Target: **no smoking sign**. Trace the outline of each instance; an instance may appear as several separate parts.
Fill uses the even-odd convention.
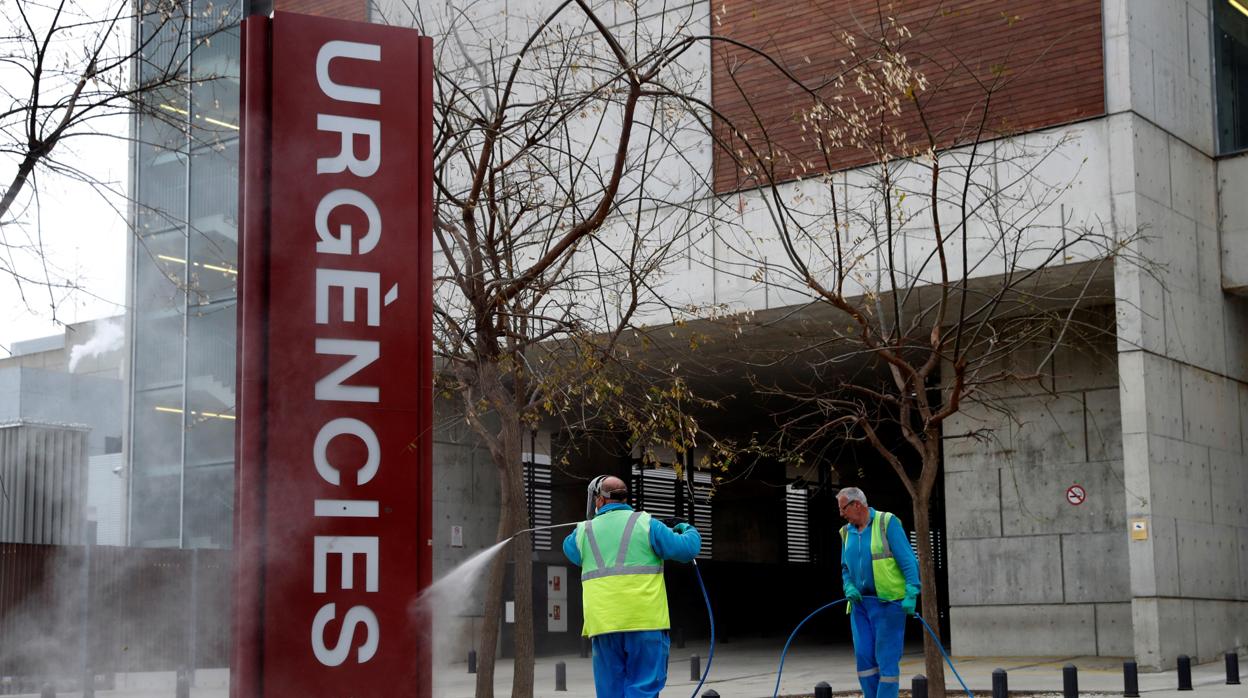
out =
[[[1087,494],[1085,489],[1080,484],[1072,484],[1066,491],[1066,498],[1069,504],[1077,506],[1083,503],[1086,499]]]

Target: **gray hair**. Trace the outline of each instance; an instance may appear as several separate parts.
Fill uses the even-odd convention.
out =
[[[856,487],[847,487],[839,490],[836,496],[839,499],[843,498],[847,502],[859,502],[866,506],[868,506],[866,497],[862,490]]]

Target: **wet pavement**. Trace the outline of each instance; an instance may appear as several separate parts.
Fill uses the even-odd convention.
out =
[[[1043,693],[1061,695],[1062,669],[1067,663],[1077,666],[1080,694],[1123,695],[1122,658],[1076,657],[954,657],[955,667],[974,692],[990,692],[995,668],[1006,669],[1012,698]],[[698,695],[712,688],[723,698],[766,698],[773,695],[782,640],[758,640],[719,644],[712,662],[710,676]],[[815,683],[826,681],[837,695],[857,693],[856,673],[850,646],[796,645],[786,658],[779,690],[781,696],[812,696]],[[1138,674],[1141,698],[1248,698],[1248,685],[1226,685],[1223,660],[1192,667],[1193,692],[1177,691],[1177,671]],[[574,655],[540,658],[535,667],[535,698],[594,698],[591,660]],[[116,689],[95,691],[98,698],[174,698],[174,676],[171,672],[139,675],[118,675]],[[697,681],[690,681],[690,656],[699,655],[701,667],[706,668],[707,645],[690,642],[685,648],[672,648],[667,687],[661,698],[684,698],[692,695]],[[434,698],[473,698],[476,676],[468,673],[466,663],[460,662],[438,667],[434,677]],[[216,669],[198,671],[191,698],[228,698],[228,670]],[[911,677],[924,671],[920,647],[916,645],[908,650],[902,661],[902,690],[909,689]],[[508,659],[497,664],[495,696],[510,697],[513,666]],[[567,691],[555,691],[556,662],[565,662]],[[952,672],[946,672],[950,697],[955,698],[962,691]],[[58,697],[80,698],[79,692],[61,692]],[[39,694],[18,694],[31,698]]]

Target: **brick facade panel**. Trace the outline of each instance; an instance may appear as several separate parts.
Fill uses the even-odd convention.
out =
[[[901,48],[908,61],[926,75],[929,88],[920,94],[927,120],[942,148],[973,140],[983,114],[986,93],[980,83],[1000,82],[1003,86],[992,95],[982,137],[1021,132],[1102,115],[1105,110],[1100,1],[1094,0],[1019,0],[1005,4],[995,0],[933,1],[898,3],[894,16],[912,33]],[[754,148],[769,144],[775,155],[779,180],[872,162],[870,153],[842,147],[825,155],[802,127],[802,116],[815,103],[805,86],[829,102],[836,93],[857,96],[857,89],[834,87],[833,80],[844,73],[850,54],[842,39],[843,31],[855,36],[859,50],[865,50],[869,37],[878,37],[880,23],[895,9],[877,0],[789,0],[725,0],[715,2],[715,32],[762,50],[778,62],[781,69],[743,48],[720,42],[713,50],[713,102],[717,111],[746,134]],[[717,147],[714,186],[721,192],[757,185],[740,171],[735,159]],[[909,104],[889,123],[903,130],[911,146],[927,142],[917,110]],[[717,135],[735,150],[742,146],[722,120],[717,123]],[[783,74],[787,70],[802,86]]]
[[[356,21],[367,21],[367,5],[366,0],[276,0],[275,7],[276,11],[294,12],[302,14]]]

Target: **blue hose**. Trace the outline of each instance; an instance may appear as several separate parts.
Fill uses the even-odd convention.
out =
[[[701,689],[705,682],[709,673],[713,659],[716,639],[714,617],[708,594],[698,567],[696,559],[692,561],[693,567],[706,604],[710,626],[710,647],[708,653],[707,662],[700,681],[692,693],[691,698],[697,698],[698,693]]]
[[[916,613],[914,617],[918,619],[932,638],[936,645],[940,650],[947,663],[969,698],[974,698],[971,692],[956,669],[950,657],[938,639],[935,633],[921,616]]]
[[[782,653],[777,673],[777,678],[775,688],[773,692],[773,698],[778,698],[781,677],[786,656],[793,639],[804,624],[816,615],[829,608],[845,603],[847,599],[843,598],[824,605],[815,610],[803,619],[795,628],[786,642]],[[969,698],[974,698],[971,692],[956,669],[950,657],[939,641],[935,633],[921,616],[916,613],[914,617],[920,621],[940,650],[947,663]]]
[[[822,606],[811,613],[798,624],[790,635],[783,649],[777,674],[776,686],[773,694],[773,698],[777,698],[785,659],[790,646],[797,633],[805,623],[819,613],[827,609],[846,602],[848,600],[843,598]]]

